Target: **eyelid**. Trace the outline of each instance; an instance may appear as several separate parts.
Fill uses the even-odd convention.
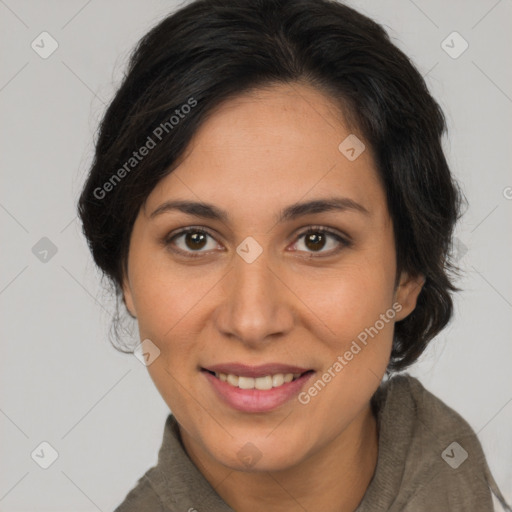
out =
[[[174,239],[179,237],[190,232],[197,233],[203,233],[209,236],[217,242],[215,234],[209,229],[202,226],[187,226],[187,227],[178,229],[173,231],[164,237],[163,236],[162,242],[165,247],[170,247]],[[171,248],[172,252],[179,254],[184,255],[191,258],[198,257],[205,254],[209,254],[211,251],[184,251],[178,248]]]
[[[297,240],[305,235],[312,233],[318,233],[318,232],[326,234],[336,239],[340,246],[334,250],[317,252],[308,252],[308,254],[313,257],[326,257],[338,254],[341,250],[352,246],[353,244],[351,237],[336,229],[320,225],[309,225],[295,235],[295,239]]]
[[[294,245],[302,237],[311,233],[323,233],[329,235],[334,238],[342,246],[333,250],[322,252],[308,252],[313,257],[322,257],[325,253],[325,257],[336,254],[344,248],[350,247],[353,243],[351,237],[333,228],[327,226],[317,225],[309,225],[293,235]],[[175,230],[167,235],[162,239],[162,243],[167,247],[172,245],[173,240],[181,236],[190,232],[197,233],[203,233],[209,236],[217,242],[216,237],[218,235],[212,233],[211,229],[201,226],[189,226]],[[183,254],[187,257],[198,257],[205,254],[210,254],[212,251],[184,251],[178,248],[171,248],[172,251],[179,254]]]

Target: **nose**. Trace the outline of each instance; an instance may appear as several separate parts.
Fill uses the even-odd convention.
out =
[[[279,269],[268,260],[268,250],[263,250],[262,254],[254,261],[249,263],[237,254],[234,257],[233,267],[226,277],[227,281],[223,286],[224,294],[215,316],[217,329],[224,335],[238,340],[248,346],[255,348],[265,345],[290,332],[293,327],[295,316],[293,302],[293,294],[287,286],[283,277],[279,276]]]

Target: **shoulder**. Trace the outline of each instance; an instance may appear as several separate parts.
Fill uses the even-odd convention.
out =
[[[382,419],[388,419],[392,412],[401,411],[400,417],[408,420],[406,425],[412,428],[416,434],[430,435],[432,440],[441,438],[446,439],[452,438],[456,435],[461,435],[470,438],[472,443],[476,440],[476,435],[467,421],[457,412],[425,388],[419,380],[408,374],[400,374],[383,383],[374,396],[383,416]]]
[[[422,512],[428,510],[473,511],[484,512],[493,510],[491,494],[488,478],[488,468],[481,445],[474,431],[463,417],[430,392],[415,378],[406,373],[392,378],[381,385],[372,399],[379,426],[379,453],[376,471],[368,492],[377,502],[387,496],[389,510]]]
[[[149,471],[139,479],[132,490],[128,493],[123,501],[113,512],[138,512],[147,510],[153,512],[169,512],[169,509],[165,507],[152,486],[148,475]]]

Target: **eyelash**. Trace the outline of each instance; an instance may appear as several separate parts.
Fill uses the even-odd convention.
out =
[[[166,236],[163,241],[164,245],[170,248],[171,251],[189,258],[195,258],[200,257],[209,251],[185,251],[172,247],[172,242],[176,239],[188,233],[198,233],[207,235],[213,238],[215,238],[211,233],[203,228],[191,226],[170,235]],[[310,226],[308,229],[297,234],[296,240],[313,233],[319,233],[328,235],[332,237],[341,244],[341,247],[335,250],[327,251],[327,255],[330,256],[339,252],[343,248],[349,248],[353,243],[348,239],[342,236],[336,232],[324,227],[318,226]],[[311,257],[323,257],[321,256],[316,256],[314,252],[310,252]]]

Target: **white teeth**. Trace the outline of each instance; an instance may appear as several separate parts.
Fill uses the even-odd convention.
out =
[[[284,375],[282,374],[277,374],[272,377],[272,385],[273,387],[277,387],[283,384],[284,382]]]
[[[238,387],[239,381],[239,377],[231,374],[228,374],[227,377],[227,382],[233,386]]]
[[[237,378],[238,382],[238,387],[241,389],[253,389],[254,387],[254,378],[250,377],[245,377],[241,376]],[[229,380],[229,375],[228,378]]]
[[[269,375],[255,378],[221,373],[215,373],[215,376],[221,380],[235,387],[248,390],[248,389],[269,390],[273,388],[278,387],[290,382],[296,378],[300,377],[301,373],[293,373]]]
[[[268,390],[272,388],[273,386],[273,380],[272,376],[268,375],[269,376],[259,377],[253,380],[255,381],[254,387],[259,390]]]

